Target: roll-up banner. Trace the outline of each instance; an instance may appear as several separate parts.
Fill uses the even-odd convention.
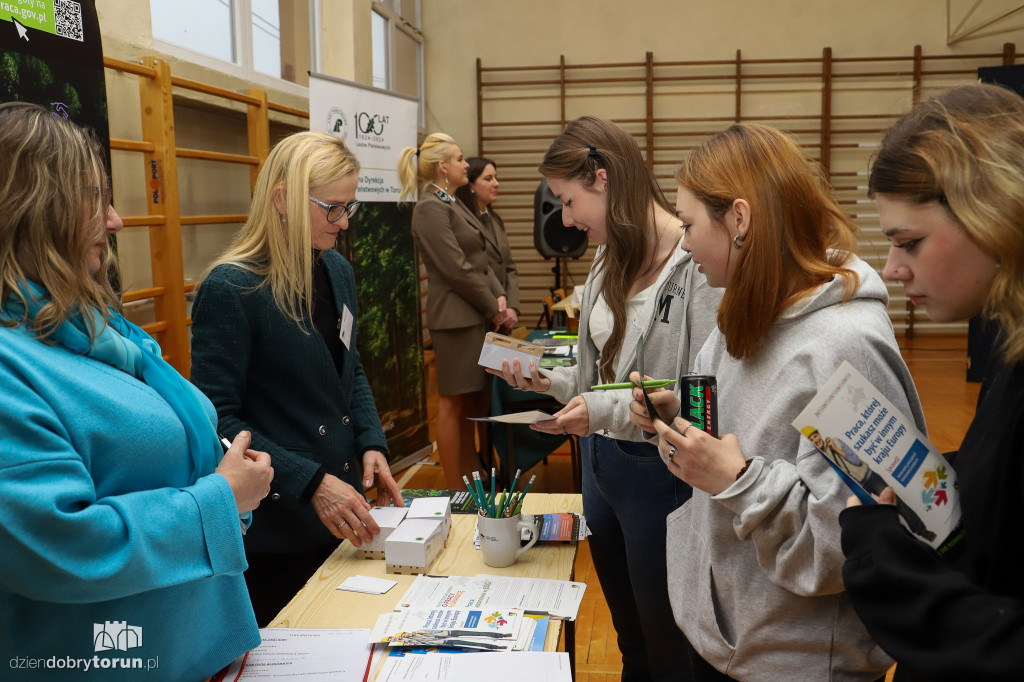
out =
[[[25,101],[40,104],[58,115],[95,130],[109,156],[109,134],[101,36],[94,3],[90,0],[1,0],[0,5],[0,101]]]

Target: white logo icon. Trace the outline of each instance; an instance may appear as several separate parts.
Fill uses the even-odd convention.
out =
[[[94,623],[94,651],[98,652],[112,650],[119,650],[124,651],[142,646],[142,628],[138,626],[129,626],[126,621],[107,621],[102,624]]]

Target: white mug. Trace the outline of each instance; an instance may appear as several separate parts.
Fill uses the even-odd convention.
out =
[[[523,521],[520,514],[511,517],[493,518],[482,516],[478,517],[477,525],[484,562],[491,567],[505,567],[513,565],[518,557],[537,542],[538,530],[536,523],[532,521]],[[527,545],[521,546],[521,529],[528,529],[530,533],[530,539]]]

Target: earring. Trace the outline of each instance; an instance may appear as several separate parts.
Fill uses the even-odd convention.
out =
[[[281,224],[283,225],[287,222],[285,214],[279,214],[279,219]]]
[[[734,236],[733,241],[734,246],[738,249],[741,249],[745,241],[745,237],[741,238],[739,234]]]
[[[445,191],[448,192],[449,190],[449,181],[446,174],[445,179]]]

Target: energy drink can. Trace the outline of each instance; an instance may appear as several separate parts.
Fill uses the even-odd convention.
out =
[[[718,438],[717,389],[717,384],[715,376],[687,374],[680,377],[681,397],[682,403],[681,416],[690,421],[693,426],[702,430],[714,437]]]

